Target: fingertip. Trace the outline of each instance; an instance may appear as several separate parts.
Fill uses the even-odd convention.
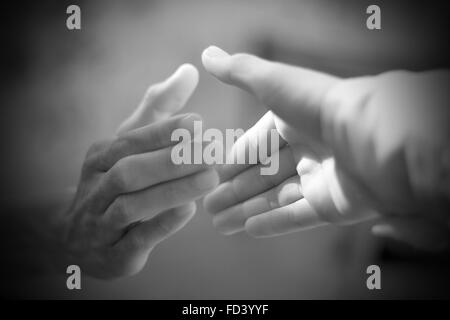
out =
[[[164,91],[169,91],[173,94],[179,95],[186,96],[184,100],[188,98],[193,92],[197,86],[199,81],[199,73],[197,68],[193,65],[188,63],[184,63],[178,67],[172,75],[164,81],[163,85]]]
[[[196,67],[188,63],[186,63],[179,66],[175,72],[160,85],[159,98],[154,100],[154,113],[158,116],[155,118],[162,119],[166,118],[182,109],[186,104],[189,99],[194,92],[199,82],[199,73]]]
[[[199,73],[196,67],[191,64],[185,63],[178,67],[176,71],[164,81],[149,86],[141,102],[131,115],[122,123],[116,131],[116,135],[120,136],[129,131],[158,120],[164,119],[183,108],[187,101],[193,93],[197,86],[199,81]]]
[[[197,68],[193,65],[189,63],[185,63],[181,65],[180,65],[176,71],[174,73],[171,78],[182,78],[189,83],[190,83],[194,86],[198,85],[199,77],[199,73]]]
[[[216,46],[212,45],[205,49],[202,53],[201,60],[202,58],[202,63],[205,69],[209,72],[215,76],[219,76],[220,69],[223,62],[227,60],[231,56],[227,52]]]
[[[270,77],[272,63],[268,61],[251,54],[243,53],[238,53],[231,55],[216,46],[210,46],[202,53],[202,61],[203,65],[207,71],[222,82],[239,87],[244,90],[254,95],[258,98],[263,98],[263,94],[266,90],[266,83]]]
[[[197,210],[197,206],[195,201],[192,201],[184,206],[179,210],[186,216],[190,216],[194,214],[195,214],[196,210]]]
[[[217,59],[230,57],[230,56],[227,52],[220,48],[214,45],[212,45],[208,47],[202,52],[202,59]]]
[[[266,232],[261,228],[256,218],[252,217],[248,219],[247,219],[244,226],[245,230],[249,236],[253,237],[254,238],[262,238],[274,236],[275,235]]]

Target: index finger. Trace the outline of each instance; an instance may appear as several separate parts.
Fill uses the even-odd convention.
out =
[[[88,152],[87,161],[88,166],[101,171],[108,171],[118,161],[123,158],[136,154],[140,154],[165,148],[180,143],[176,140],[173,140],[172,133],[176,130],[185,130],[194,137],[194,127],[196,121],[201,121],[201,117],[196,114],[185,114],[180,115],[133,130],[127,132],[110,142],[102,143],[94,146],[92,151]]]

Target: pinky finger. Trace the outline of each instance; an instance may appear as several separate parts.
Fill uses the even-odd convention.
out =
[[[317,227],[328,223],[322,220],[321,219],[309,204],[307,200],[303,198],[293,203],[283,207],[275,209],[259,215],[251,217],[246,221],[245,228],[250,235],[256,237],[267,237],[276,236]]]

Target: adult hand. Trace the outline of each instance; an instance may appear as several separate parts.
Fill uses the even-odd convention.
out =
[[[417,73],[398,71],[360,78],[342,79],[312,70],[271,62],[246,54],[229,55],[218,47],[211,47],[204,51],[202,58],[206,70],[223,82],[240,87],[256,97],[270,111],[235,144],[245,144],[275,127],[284,140],[282,147],[275,155],[280,157],[280,170],[276,175],[256,177],[258,166],[225,166],[220,169],[222,184],[205,199],[205,207],[214,214],[214,224],[223,232],[228,234],[243,230],[255,236],[272,236],[330,223],[347,224],[379,216],[388,218],[391,228],[374,228],[378,234],[394,233],[399,218],[403,226],[410,225],[414,219],[419,219],[426,230],[432,229],[432,237],[427,237],[426,247],[439,247],[448,240],[449,166],[449,95],[448,86],[450,77],[448,72],[440,71]],[[420,246],[424,237],[420,232],[401,232],[407,240]]]
[[[202,196],[216,186],[219,182],[217,173],[212,169],[204,165],[175,165],[171,160],[171,149],[176,142],[171,141],[172,130],[183,127],[193,133],[194,121],[200,119],[199,115],[191,114],[169,117],[173,113],[179,111],[185,104],[195,89],[198,82],[198,71],[191,65],[183,65],[169,78],[164,82],[151,86],[134,114],[121,125],[116,136],[110,140],[96,143],[88,151],[75,198],[70,209],[64,217],[62,225],[66,231],[63,246],[69,264],[78,264],[85,273],[101,278],[110,278],[133,274],[142,269],[151,250],[160,242],[176,232],[190,220],[196,209],[194,200]]]

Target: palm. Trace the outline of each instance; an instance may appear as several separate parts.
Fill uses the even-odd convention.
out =
[[[277,130],[283,141],[280,148],[274,156],[279,157],[280,168],[274,176],[260,176],[260,170],[262,165],[239,167],[227,165],[219,169],[222,177],[222,185],[214,192],[205,198],[205,207],[214,214],[213,221],[217,228],[226,234],[231,234],[245,229],[249,232],[256,235],[275,235],[328,223],[349,223],[364,219],[374,213],[362,201],[358,201],[361,193],[351,178],[335,165],[335,160],[330,151],[311,143],[305,143],[306,139],[296,130],[269,111],[258,123],[236,142],[237,146],[249,139],[256,139],[253,132],[268,132],[273,129]],[[345,195],[359,193],[359,197],[350,199]],[[254,183],[256,178],[261,183]]]
[[[325,149],[318,144],[311,143],[311,139],[305,139],[297,130],[274,114],[274,120],[277,130],[282,138],[288,143],[291,148],[297,172],[300,178],[299,185],[299,190],[304,198],[321,219],[327,222],[342,223],[352,223],[364,219],[376,212],[367,205],[367,201],[363,204],[355,199],[349,199],[347,195],[357,193],[362,194],[361,187],[356,188],[357,184],[345,171],[340,169],[331,151]],[[370,197],[363,194],[364,200]]]

